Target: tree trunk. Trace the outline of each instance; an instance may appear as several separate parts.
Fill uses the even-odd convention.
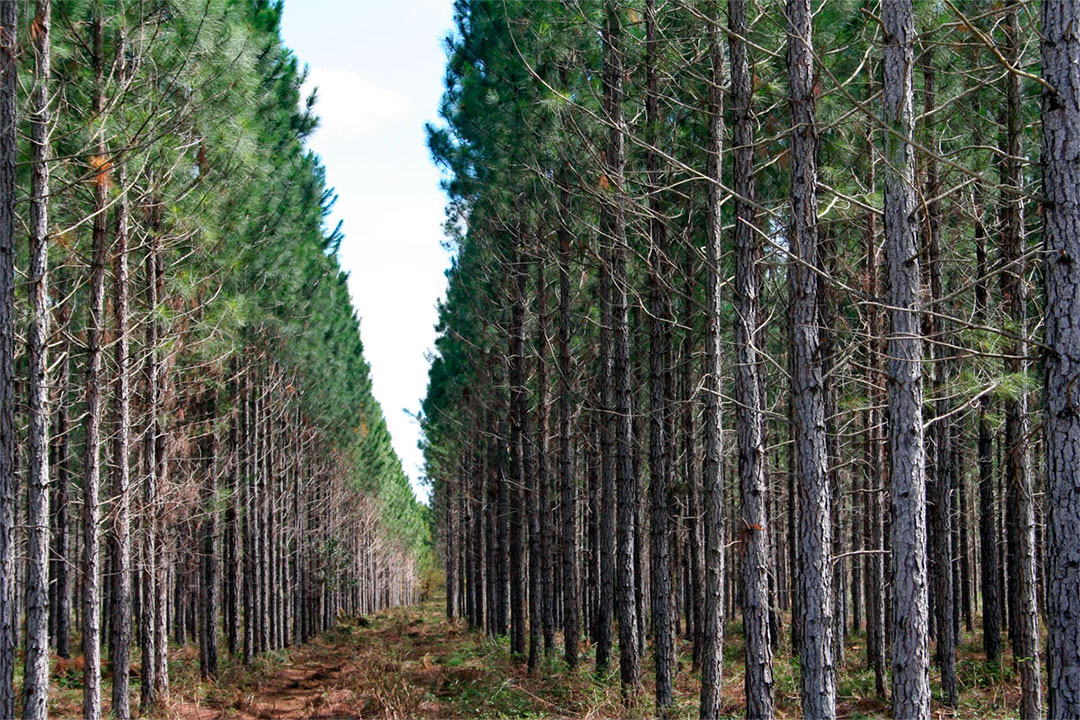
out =
[[[1027,393],[1022,391],[1005,400],[1006,430],[1006,474],[1010,488],[1016,496],[1017,543],[1017,582],[1018,596],[1016,624],[1018,647],[1014,647],[1014,656],[1019,655],[1021,683],[1021,717],[1030,720],[1043,716],[1039,653],[1038,612],[1036,597],[1035,502],[1030,463],[1028,409]],[[1001,164],[1005,221],[1002,236],[1002,294],[1007,306],[1006,311],[1015,339],[1008,342],[1005,364],[1006,374],[1026,376],[1027,331],[1022,182],[1021,175],[1022,103],[1020,77],[1014,72],[1006,73],[1007,91],[1006,151]],[[1005,20],[1006,50],[1008,61],[1015,67],[1019,63],[1020,39],[1017,3],[1009,2]]]
[[[46,719],[49,681],[48,595],[49,543],[49,376],[47,344],[50,331],[50,312],[48,290],[48,238],[50,97],[51,25],[51,0],[38,0],[36,23],[38,31],[33,40],[34,62],[34,82],[31,94],[31,145],[30,256],[29,279],[31,303],[31,325],[28,332],[29,380],[29,452],[28,503],[25,667],[23,694],[25,720],[42,720]]]
[[[120,196],[116,204],[116,242],[114,260],[114,292],[113,305],[116,340],[114,349],[116,365],[114,396],[113,502],[114,506],[110,553],[113,559],[110,659],[113,679],[112,698],[112,711],[118,720],[128,720],[130,716],[131,596],[130,479],[130,384],[132,357],[130,352],[128,246],[129,235],[126,163],[122,159],[118,165],[117,178]],[[120,82],[125,83],[127,74],[124,40],[122,34],[118,43],[119,73]]]
[[[547,298],[547,283],[543,257],[536,262],[537,302],[537,327],[536,370],[537,399],[536,460],[536,500],[539,562],[537,567],[539,592],[540,617],[542,628],[544,652],[550,655],[554,646],[555,607],[553,589],[551,508],[549,462],[549,420],[547,374],[547,348],[550,341],[547,326],[548,305]]]
[[[892,514],[891,537],[893,682],[892,701],[894,717],[928,718],[930,711],[928,648],[926,501],[922,412],[922,341],[919,331],[919,266],[917,228],[914,223],[915,213],[913,131],[913,66],[914,12],[911,0],[882,4],[883,40],[883,89],[886,173],[884,204],[885,251],[888,276],[888,401]]]
[[[142,499],[143,509],[143,567],[141,573],[142,592],[140,634],[142,638],[141,657],[140,712],[147,714],[158,702],[156,674],[157,668],[157,620],[159,613],[157,588],[159,552],[158,521],[158,437],[160,433],[160,399],[161,365],[159,358],[159,325],[155,317],[158,301],[158,291],[156,277],[156,259],[157,250],[154,246],[147,254],[145,265],[146,285],[146,303],[150,318],[146,326],[147,365],[146,370],[146,408],[147,428],[144,441],[145,474]],[[159,210],[153,203],[148,211],[153,214]]]
[[[936,159],[932,153],[926,158],[924,195],[925,233],[925,272],[928,277],[930,311],[923,316],[923,333],[929,340],[927,353],[935,402],[928,407],[930,429],[926,463],[929,500],[929,538],[932,542],[930,564],[933,586],[933,598],[937,636],[937,661],[941,669],[943,701],[947,707],[956,708],[958,703],[956,669],[956,639],[952,620],[955,592],[952,576],[951,521],[951,483],[949,437],[949,414],[946,398],[946,375],[947,361],[944,348],[937,345],[944,342],[942,322],[935,314],[946,312],[938,304],[943,297],[940,251],[940,210],[937,198],[940,189]],[[924,83],[924,125],[927,145],[933,150],[935,145],[934,122],[936,106],[935,85],[936,75],[933,64],[933,48],[927,48],[921,60]]]
[[[170,390],[163,353],[164,330],[160,320],[151,319],[153,342],[150,347],[151,378],[155,400],[152,406],[155,419],[151,436],[153,444],[152,487],[153,562],[148,564],[152,571],[151,590],[156,596],[152,605],[154,613],[153,672],[153,694],[150,706],[166,698],[169,688],[167,623],[168,619],[169,539],[162,514],[163,506],[162,495],[167,487],[169,469],[166,418],[169,410]],[[152,247],[148,257],[148,281],[153,287],[148,298],[153,318],[164,299],[164,266],[161,219],[162,206],[160,198],[154,198],[151,210]]]
[[[639,621],[636,604],[637,566],[635,560],[635,537],[637,533],[637,486],[633,467],[632,386],[626,268],[628,251],[625,212],[625,122],[623,114],[624,76],[621,11],[613,0],[606,0],[603,39],[604,61],[603,84],[603,104],[609,132],[606,153],[607,176],[612,188],[608,212],[612,242],[611,265],[612,382],[613,388],[615,478],[614,489],[617,496],[617,511],[615,581],[615,605],[619,622],[620,673],[624,702],[632,702],[640,691],[641,675]]]
[[[675,643],[672,599],[671,518],[669,483],[668,445],[673,441],[668,432],[669,395],[670,334],[667,326],[671,312],[667,296],[666,229],[663,204],[660,197],[661,173],[655,148],[659,143],[660,108],[657,75],[657,21],[655,0],[645,0],[646,49],[645,58],[646,82],[646,123],[648,130],[646,166],[648,188],[649,262],[649,424],[650,428],[649,465],[651,473],[650,575],[655,679],[655,697],[657,716],[665,716],[673,702],[673,679],[675,660]]]
[[[834,626],[831,581],[831,500],[827,469],[825,390],[820,348],[822,330],[819,323],[819,271],[817,215],[817,140],[815,110],[811,4],[809,0],[788,0],[788,70],[792,119],[792,226],[790,236],[793,258],[788,270],[791,287],[794,425],[799,484],[800,603],[802,631],[800,643],[801,695],[803,715],[815,718],[834,717],[836,696],[833,638]]]
[[[1080,414],[1077,407],[1076,377],[1080,374],[1080,85],[1076,61],[1080,54],[1080,3],[1076,0],[1042,0],[1042,76],[1049,87],[1042,94],[1042,118],[1043,210],[1045,249],[1044,273],[1046,288],[1045,316],[1046,372],[1045,382],[1048,530],[1048,717],[1055,718],[1080,717],[1080,563],[1080,476],[1076,473],[1080,454]]]
[[[722,285],[720,275],[723,254],[721,188],[723,141],[723,59],[722,32],[719,25],[719,3],[709,5],[714,22],[709,25],[708,43],[710,60],[708,100],[707,241],[705,246],[706,308],[705,351],[702,374],[704,449],[703,467],[705,556],[704,643],[702,662],[702,678],[699,714],[705,720],[714,720],[720,717],[722,706],[723,641],[724,629],[725,538],[723,458],[723,438],[721,397],[722,369]]]
[[[85,666],[83,682],[83,715],[88,720],[101,720],[101,669],[100,646],[101,625],[100,508],[98,502],[101,467],[100,456],[102,412],[103,352],[103,337],[105,329],[104,287],[106,255],[106,221],[108,178],[104,168],[98,168],[94,180],[94,209],[87,346],[85,449],[86,455],[83,494],[83,602],[82,629]],[[95,87],[94,110],[99,122],[105,107],[104,91],[105,71],[103,19],[99,13],[94,18],[92,31],[95,68]],[[106,154],[104,128],[98,130],[97,153],[103,164]]]
[[[516,658],[525,659],[526,647],[526,610],[527,598],[525,509],[523,504],[527,501],[525,486],[529,479],[525,470],[525,461],[528,426],[524,346],[527,281],[527,261],[525,257],[524,238],[516,236],[511,239],[515,244],[511,279],[513,303],[511,313],[509,346],[510,402],[510,442],[511,464],[507,491],[512,494],[513,500],[509,516],[510,630],[511,652]]]
[[[577,487],[572,472],[571,441],[572,429],[571,366],[570,345],[572,316],[571,311],[571,284],[569,271],[571,258],[570,232],[567,223],[569,215],[569,194],[564,173],[563,184],[559,189],[560,209],[560,220],[557,232],[559,247],[558,263],[559,285],[559,316],[558,335],[559,381],[558,416],[559,431],[558,480],[561,496],[563,627],[566,663],[572,671],[577,665],[579,651],[580,613],[578,558]]]
[[[601,467],[598,528],[599,536],[598,550],[599,554],[598,603],[595,621],[596,667],[598,675],[604,673],[609,666],[612,641],[612,623],[614,612],[615,582],[615,518],[616,510],[615,487],[615,439],[617,421],[615,416],[612,338],[612,311],[611,252],[602,252],[599,285],[602,323],[600,328],[601,400],[601,416],[599,422],[599,442]],[[604,220],[610,229],[610,215],[605,215]]]
[[[758,264],[760,253],[756,227],[754,166],[752,88],[745,0],[728,0],[733,114],[733,141],[735,210],[734,244],[735,252],[736,426],[743,530],[741,538],[742,604],[746,657],[745,689],[748,718],[769,718],[773,716],[773,659],[770,621],[769,576],[770,527],[767,508],[768,482],[766,472],[764,421],[759,357],[755,346],[759,320]]]
[[[16,464],[16,440],[14,419],[15,399],[14,355],[15,349],[15,289],[16,219],[15,215],[17,144],[17,0],[2,0],[0,4],[0,134],[0,717],[15,717],[14,669],[17,638],[17,621],[15,580]]]
[[[71,345],[69,338],[71,334],[72,302],[67,298],[69,289],[66,274],[62,271],[57,273],[56,292],[62,300],[57,309],[57,334],[61,336],[62,355],[57,379],[56,428],[53,440],[54,457],[52,464],[55,469],[55,500],[53,510],[53,553],[50,582],[54,586],[55,646],[57,655],[62,658],[70,657],[71,622],[74,594],[73,551],[70,498],[72,455],[70,425],[72,376]]]
[[[204,390],[203,437],[200,444],[203,516],[200,531],[199,583],[200,673],[202,678],[216,678],[218,671],[218,589],[217,566],[219,525],[218,518],[218,499],[217,486],[219,446],[216,428],[216,390]]]
[[[879,698],[886,698],[885,628],[886,624],[885,597],[885,574],[882,488],[885,483],[885,441],[883,435],[886,422],[881,409],[885,404],[885,394],[881,364],[883,332],[879,304],[869,305],[867,312],[867,381],[870,403],[866,416],[864,457],[866,466],[865,521],[869,546],[866,567],[866,641],[867,663],[874,671],[876,692]],[[877,214],[872,212],[868,214],[864,238],[866,257],[866,294],[876,299],[880,294],[879,280],[880,254],[877,242]],[[868,126],[866,138],[869,172],[868,186],[873,190],[876,186],[876,156],[873,150],[873,140]]]
[[[1001,640],[1000,598],[998,591],[998,570],[1000,562],[997,541],[998,522],[996,508],[991,424],[988,416],[992,411],[992,401],[987,395],[979,400],[977,419],[977,460],[979,483],[980,586],[982,598],[982,617],[983,647],[987,663],[992,665],[1000,662]],[[985,322],[988,305],[986,229],[982,219],[982,187],[977,185],[974,203],[975,222],[974,235],[976,250],[975,321],[980,324]]]

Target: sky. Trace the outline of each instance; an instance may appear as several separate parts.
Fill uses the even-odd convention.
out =
[[[371,366],[374,393],[383,408],[395,448],[419,498],[426,501],[428,491],[418,483],[422,475],[422,455],[417,446],[421,431],[413,418],[427,389],[427,354],[434,348],[437,300],[443,297],[450,258],[442,247],[445,198],[439,186],[440,172],[430,161],[423,123],[436,120],[445,62],[443,39],[452,26],[452,0],[285,0],[283,40],[310,69],[307,89],[318,86],[317,112],[323,122],[308,143],[326,165],[328,182],[339,197],[329,224],[331,228],[340,220],[345,238],[338,253],[342,265],[350,274],[350,293],[359,314],[366,356]]]

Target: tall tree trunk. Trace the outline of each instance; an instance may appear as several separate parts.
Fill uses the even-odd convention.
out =
[[[733,142],[735,211],[734,243],[735,253],[736,424],[742,516],[742,605],[746,655],[745,689],[748,718],[769,718],[773,716],[773,653],[770,622],[769,575],[770,526],[768,517],[764,419],[760,367],[756,344],[759,319],[759,246],[756,227],[754,165],[754,122],[752,103],[752,82],[747,35],[746,0],[728,0],[733,114]]]
[[[118,165],[117,178],[120,196],[116,204],[116,239],[114,261],[113,304],[116,339],[114,348],[116,365],[114,396],[113,502],[115,506],[109,552],[113,560],[110,658],[112,670],[112,711],[118,720],[129,720],[130,712],[131,596],[130,477],[130,384],[132,357],[130,352],[129,303],[129,264],[128,252],[129,230],[126,161],[121,159]],[[125,42],[122,33],[118,42],[119,76],[122,85],[126,81],[127,71]]]
[[[141,658],[140,711],[145,714],[154,708],[159,698],[156,693],[158,596],[157,589],[159,550],[158,525],[158,437],[160,433],[160,399],[161,365],[159,361],[159,325],[155,317],[158,303],[158,291],[156,279],[156,246],[147,253],[145,264],[146,303],[150,320],[146,323],[145,340],[147,351],[147,360],[145,373],[147,430],[144,439],[144,473],[142,498],[143,550],[141,577],[142,598],[141,602],[140,633],[142,639]],[[152,216],[159,210],[153,201],[149,209]],[[152,232],[155,224],[151,219]]]
[[[979,400],[977,420],[977,462],[979,478],[979,520],[983,647],[987,663],[992,665],[1000,662],[1001,642],[1001,614],[998,587],[998,570],[1000,563],[997,539],[998,522],[996,508],[993,451],[991,423],[988,416],[992,411],[992,401],[987,395]],[[974,205],[976,219],[974,231],[976,250],[975,319],[977,325],[985,322],[988,304],[986,229],[982,219],[983,208],[981,187],[977,186]]]
[[[649,147],[646,159],[649,214],[649,386],[650,390],[649,409],[650,438],[649,453],[651,504],[650,545],[650,579],[655,678],[655,702],[658,716],[665,716],[673,702],[673,679],[675,660],[675,643],[672,599],[671,518],[669,483],[668,445],[673,441],[668,432],[669,398],[670,333],[667,326],[671,312],[666,283],[667,246],[663,204],[660,197],[661,173],[655,148],[659,143],[660,112],[657,73],[657,21],[655,0],[645,0],[646,49],[646,120]]]
[[[722,31],[719,25],[719,2],[709,4],[712,21],[708,28],[709,66],[707,173],[707,241],[705,246],[706,302],[705,352],[702,373],[704,449],[703,468],[705,554],[704,558],[705,592],[702,678],[699,714],[705,720],[720,718],[723,664],[725,547],[722,408],[721,402],[722,364],[722,285],[720,275],[723,254],[721,188],[723,141],[723,63]]]
[[[510,402],[510,443],[511,463],[508,492],[512,494],[513,500],[509,516],[510,628],[511,654],[524,660],[526,651],[526,611],[527,597],[525,509],[523,504],[527,501],[525,486],[529,479],[525,470],[528,420],[524,347],[525,335],[525,317],[527,297],[527,263],[523,237],[516,236],[511,239],[515,244],[511,277],[513,302],[511,312],[509,348]]]
[[[42,720],[46,719],[49,684],[48,592],[49,546],[49,374],[47,344],[50,331],[50,312],[48,290],[48,230],[51,30],[51,0],[37,0],[35,24],[38,32],[33,38],[34,64],[34,83],[31,95],[31,187],[29,236],[30,244],[30,269],[31,324],[28,335],[29,375],[29,450],[26,613],[26,643],[23,697],[25,720]]]
[[[602,252],[599,284],[601,311],[600,343],[601,385],[601,416],[599,422],[599,442],[601,467],[598,528],[599,536],[599,549],[598,604],[595,621],[596,651],[596,667],[598,675],[604,673],[609,666],[612,641],[612,623],[614,612],[615,582],[615,436],[617,422],[615,417],[612,339],[612,315],[611,252]],[[604,213],[605,228],[610,230],[610,214]]]
[[[104,126],[98,130],[97,153],[99,167],[94,169],[94,208],[87,336],[85,467],[83,494],[83,601],[82,629],[85,666],[83,682],[83,715],[88,720],[101,720],[101,659],[100,655],[101,615],[100,521],[99,492],[101,465],[102,382],[103,338],[105,327],[104,283],[107,251],[106,224],[108,179],[105,163],[106,152]],[[97,122],[101,123],[105,105],[104,21],[98,8],[93,21],[93,47],[95,70],[95,87],[94,110]]]
[[[1075,58],[1080,57],[1080,3],[1076,0],[1042,0],[1042,74],[1047,85],[1042,98],[1042,145],[1046,294],[1045,341],[1047,348],[1045,390],[1046,406],[1046,452],[1049,518],[1048,554],[1050,567],[1047,578],[1049,639],[1048,660],[1048,714],[1050,718],[1080,717],[1080,624],[1076,620],[1080,610],[1080,524],[1080,476],[1076,473],[1080,455],[1080,413],[1077,408],[1076,378],[1080,373],[1080,82]]]
[[[547,326],[548,311],[546,269],[543,257],[538,253],[536,273],[537,291],[537,332],[536,365],[537,402],[536,455],[536,500],[539,562],[536,571],[538,575],[540,616],[545,653],[551,653],[554,645],[554,616],[555,612],[553,588],[551,509],[549,462],[549,420],[547,374],[547,348],[550,341]]]
[[[701,669],[705,640],[704,541],[702,515],[702,478],[699,472],[697,445],[697,409],[698,393],[694,353],[696,335],[692,319],[697,311],[693,296],[696,285],[698,260],[697,249],[685,244],[684,249],[685,262],[682,316],[690,326],[684,329],[682,344],[682,390],[683,482],[687,489],[687,532],[689,545],[686,550],[689,562],[689,585],[687,589],[692,609],[692,669]]]
[[[200,673],[203,678],[215,678],[218,672],[218,589],[217,566],[219,524],[218,519],[218,497],[217,488],[219,445],[215,428],[217,403],[216,390],[204,390],[203,437],[200,443],[203,517],[200,530],[199,584],[200,642]],[[280,524],[284,526],[284,518],[279,518]]]
[[[559,381],[558,416],[559,429],[558,480],[561,496],[563,627],[566,663],[572,671],[576,666],[579,652],[580,612],[578,558],[577,487],[572,473],[573,467],[571,453],[572,416],[570,339],[571,335],[571,284],[569,271],[571,258],[570,230],[567,223],[569,216],[569,194],[564,173],[559,191],[560,218],[557,234],[559,245],[558,265],[559,283],[559,311],[558,334]]]
[[[792,121],[792,226],[790,236],[793,258],[788,270],[791,287],[794,423],[799,485],[800,604],[802,629],[800,645],[801,690],[802,710],[807,717],[825,718],[834,717],[836,697],[833,637],[834,627],[831,581],[831,501],[827,466],[825,386],[820,350],[822,329],[819,322],[819,249],[817,219],[817,137],[815,111],[811,0],[788,0],[787,13],[789,19],[787,60]]]
[[[922,411],[922,341],[919,331],[919,297],[920,275],[915,214],[913,131],[914,10],[911,0],[899,0],[882,5],[883,41],[883,90],[886,174],[884,204],[885,249],[888,277],[888,407],[889,417],[891,516],[892,632],[893,666],[892,701],[894,717],[928,717],[930,712],[928,629],[926,501]]]
[[[169,409],[170,390],[163,353],[164,331],[162,324],[156,317],[160,305],[164,300],[164,264],[161,221],[162,203],[160,197],[154,197],[151,209],[151,248],[148,258],[148,283],[154,287],[148,298],[151,309],[153,343],[150,347],[151,378],[155,388],[154,423],[151,435],[153,444],[152,489],[153,560],[149,565],[153,573],[152,588],[155,598],[152,604],[154,613],[153,672],[153,692],[151,705],[166,698],[169,690],[167,622],[168,613],[169,541],[162,512],[164,508],[162,496],[167,486],[169,469],[166,420]]]
[[[942,322],[936,315],[945,313],[938,304],[943,297],[940,251],[940,209],[937,197],[940,190],[936,157],[931,153],[925,160],[924,214],[925,222],[925,272],[928,277],[930,311],[923,316],[923,333],[929,340],[927,352],[935,401],[928,409],[930,428],[926,465],[928,491],[931,495],[929,509],[933,595],[937,632],[937,661],[941,668],[943,702],[948,707],[957,708],[956,641],[952,619],[955,591],[952,580],[951,517],[951,485],[948,406],[945,398],[947,359],[937,343],[944,345]],[[935,146],[936,75],[933,63],[933,47],[924,51],[921,61],[924,81],[924,124],[927,144],[932,150]]]
[[[885,420],[881,409],[885,404],[885,394],[881,364],[883,337],[880,307],[874,302],[867,309],[867,370],[870,403],[866,415],[864,459],[866,467],[865,520],[869,545],[866,568],[866,640],[867,663],[874,671],[876,693],[881,699],[886,697],[885,627],[886,623],[885,598],[885,574],[882,488],[885,482],[885,441],[883,435]],[[880,294],[879,280],[880,255],[877,237],[877,213],[870,212],[867,218],[864,239],[866,258],[866,294],[876,299]],[[875,159],[871,132],[868,126],[866,138],[869,172],[868,186],[873,190],[876,186]]]
[[[1016,547],[1018,599],[1016,625],[1019,646],[1014,648],[1014,655],[1019,655],[1021,683],[1021,717],[1030,720],[1043,715],[1039,654],[1038,611],[1036,598],[1035,499],[1030,467],[1028,401],[1026,391],[1005,399],[1006,429],[1006,473],[1010,489],[1015,493],[1018,542]],[[1021,165],[1023,121],[1020,77],[1013,71],[1006,74],[1007,94],[1006,152],[1002,161],[1005,227],[1002,236],[1002,291],[1014,337],[1006,351],[1005,370],[1010,375],[1026,375],[1027,334],[1023,212]],[[1009,62],[1016,68],[1020,59],[1020,33],[1017,2],[1009,2],[1005,18],[1006,52]]]
[[[70,502],[72,449],[70,427],[72,375],[71,346],[69,338],[71,333],[72,304],[68,296],[67,275],[62,271],[57,273],[56,294],[60,301],[57,311],[57,334],[61,336],[62,353],[56,378],[57,394],[55,418],[56,428],[53,440],[54,458],[51,464],[55,469],[55,500],[53,510],[53,553],[50,582],[54,586],[55,646],[57,655],[62,658],[70,658],[70,641],[74,591],[74,574],[71,569],[73,552],[72,517]]]
[[[460,614],[458,591],[458,576],[459,572],[458,563],[458,508],[457,497],[459,492],[456,488],[463,473],[458,473],[459,480],[455,480],[452,472],[445,477],[446,488],[445,509],[446,519],[444,527],[445,536],[444,540],[446,582],[446,615],[449,620],[455,620]]]
[[[15,346],[15,287],[16,219],[15,215],[17,140],[17,0],[1,0],[0,5],[0,717],[15,717],[14,669],[17,634],[15,563],[16,480],[15,475],[16,441],[14,419],[15,395],[14,358]]]
[[[625,212],[625,120],[623,115],[624,67],[622,52],[622,12],[613,0],[605,0],[603,91],[605,115],[609,133],[606,155],[607,175],[612,188],[609,212],[612,247],[611,260],[611,295],[613,408],[615,417],[615,491],[617,498],[615,601],[619,627],[620,673],[624,700],[631,703],[640,691],[641,675],[639,620],[636,600],[637,570],[635,559],[635,537],[637,533],[637,486],[633,467],[632,386],[632,370],[630,362],[630,338],[627,302],[628,292],[626,270],[628,251]]]

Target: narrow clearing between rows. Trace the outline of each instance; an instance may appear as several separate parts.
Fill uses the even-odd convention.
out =
[[[198,680],[198,649],[189,646],[172,653],[171,703],[154,717],[206,720],[283,720],[347,718],[582,718],[590,720],[613,717],[647,718],[652,716],[651,662],[647,660],[642,699],[633,709],[620,705],[617,661],[608,675],[597,679],[588,642],[577,671],[568,672],[558,650],[542,660],[537,672],[529,676],[524,665],[511,659],[507,638],[492,639],[445,619],[444,600],[437,598],[420,605],[387,611],[361,620],[343,620],[334,630],[303,646],[261,656],[246,668],[225,654],[220,679],[212,683]],[[960,717],[1006,718],[1019,701],[1018,680],[1006,667],[1001,675],[986,675],[975,641],[961,647],[959,668],[963,691]],[[846,669],[841,675],[838,718],[887,718],[889,706],[873,693],[872,678],[861,659],[862,651],[856,638],[848,649]],[[744,713],[742,639],[736,626],[726,637],[722,709],[726,717]],[[676,675],[674,718],[696,718],[699,682],[688,666],[690,646],[679,637],[680,672]],[[798,666],[782,656],[776,664],[777,718],[798,718]],[[71,695],[71,711],[76,712],[78,697]],[[935,718],[943,711],[935,700]]]

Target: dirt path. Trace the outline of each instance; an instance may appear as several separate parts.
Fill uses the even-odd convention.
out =
[[[462,718],[652,718],[651,671],[646,666],[642,701],[629,708],[621,704],[617,668],[597,678],[586,640],[579,669],[569,672],[557,651],[542,660],[536,672],[528,675],[523,664],[511,658],[506,638],[494,639],[466,630],[462,622],[446,622],[442,602],[435,600],[418,606],[384,613],[359,621],[349,621],[305,646],[263,655],[246,668],[224,652],[220,676],[215,684],[199,680],[197,646],[170,650],[171,700],[153,717],[159,720],[279,720],[364,718],[448,720]],[[1000,670],[1008,679],[988,672],[981,660],[979,642],[974,638],[960,650],[960,679],[967,691],[960,717],[1012,718],[1019,699],[1019,680],[1007,667]],[[838,718],[887,718],[888,706],[874,694],[872,674],[862,666],[860,647],[851,645],[845,674],[841,677]],[[727,636],[723,714],[741,716],[744,705],[740,634]],[[81,707],[81,671],[55,675],[50,717],[77,718]],[[777,718],[798,718],[798,666],[782,658],[776,664]],[[689,647],[680,637],[681,670],[676,677],[676,705],[672,717],[696,717],[699,684],[688,665]]]
[[[431,603],[413,608],[393,611],[359,622],[347,622],[313,642],[276,657],[259,659],[249,670],[234,666],[227,667],[216,685],[180,683],[174,686],[174,704],[168,708],[168,717],[204,720],[245,720],[317,718],[449,718],[505,715],[564,716],[570,712],[530,691],[524,684],[528,682],[518,666],[502,663],[506,648],[442,619],[437,604]]]

